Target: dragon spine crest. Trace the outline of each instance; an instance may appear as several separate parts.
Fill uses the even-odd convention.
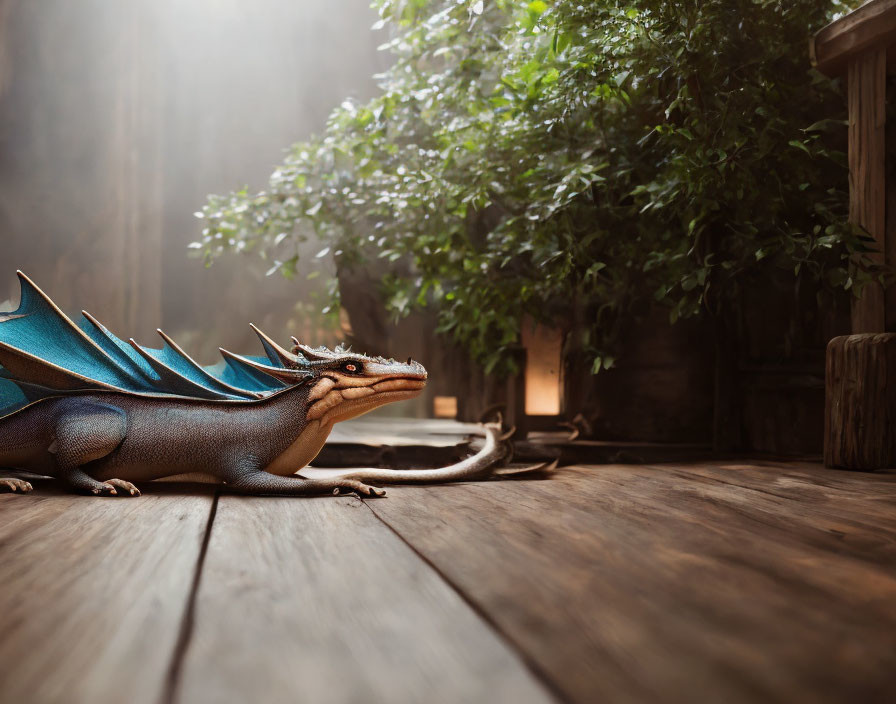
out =
[[[334,358],[348,356],[360,359],[375,359],[338,349],[314,348],[303,345],[293,338],[296,347],[289,351],[280,346],[255,326],[251,326],[261,341],[266,356],[243,356],[221,349],[222,360],[214,366],[200,366],[161,330],[157,330],[165,344],[159,349],[145,347],[130,339],[124,342],[84,310],[78,325],[62,312],[29,278],[19,271],[21,298],[18,308],[9,313],[0,312],[0,418],[36,401],[72,392],[109,391],[156,397],[174,397],[201,400],[243,402],[257,401],[290,387],[302,384],[313,376],[315,367]]]

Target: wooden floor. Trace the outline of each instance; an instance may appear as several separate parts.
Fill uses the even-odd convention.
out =
[[[896,475],[829,471],[813,464],[729,463],[610,465],[561,469],[552,478],[393,489],[381,500],[246,498],[197,487],[148,485],[141,499],[106,499],[67,495],[50,482],[39,482],[33,495],[0,497],[0,701],[5,703],[332,702],[873,702],[896,701]]]

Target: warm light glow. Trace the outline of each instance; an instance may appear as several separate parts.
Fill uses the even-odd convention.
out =
[[[453,396],[435,396],[433,400],[433,406],[434,416],[438,418],[456,418],[457,414],[457,398]]]
[[[527,415],[558,415],[561,411],[561,397],[562,391],[561,374],[563,335],[561,330],[533,324],[531,320],[525,320],[522,326],[522,342],[527,352],[527,358],[525,374],[525,411]]]

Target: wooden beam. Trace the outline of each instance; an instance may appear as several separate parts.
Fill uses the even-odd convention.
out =
[[[850,59],[871,47],[886,49],[890,44],[896,44],[896,0],[871,0],[854,11],[828,25],[819,31],[810,43],[810,56],[813,66],[829,76],[834,76],[846,72]]]
[[[886,51],[883,47],[869,50],[851,59],[848,72],[849,154],[850,204],[850,221],[864,228],[874,239],[879,252],[871,257],[882,264],[885,256],[885,191]],[[869,284],[864,289],[860,298],[854,298],[852,306],[852,334],[885,332],[884,290],[879,284]]]

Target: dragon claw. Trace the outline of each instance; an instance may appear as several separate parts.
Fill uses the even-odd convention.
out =
[[[382,497],[386,495],[386,491],[382,489],[376,487],[361,483],[360,482],[358,487],[356,487],[356,491],[359,491],[363,496],[374,497]]]
[[[125,497],[134,496],[140,496],[141,493],[137,487],[128,481],[117,479],[109,479],[99,487],[96,487],[90,490],[94,495],[109,496],[121,496]]]
[[[386,494],[386,490],[365,484],[361,482],[353,481],[349,486],[344,485],[334,487],[332,493],[336,496],[352,496],[356,498],[369,497],[384,497]]]
[[[30,482],[21,479],[13,478],[2,478],[0,481],[0,492],[21,493],[27,493],[33,490],[33,487]]]
[[[117,479],[111,479],[106,482],[106,484],[110,485],[117,490],[113,495],[118,495],[119,493],[124,496],[139,496],[142,494],[135,485],[125,480]]]

